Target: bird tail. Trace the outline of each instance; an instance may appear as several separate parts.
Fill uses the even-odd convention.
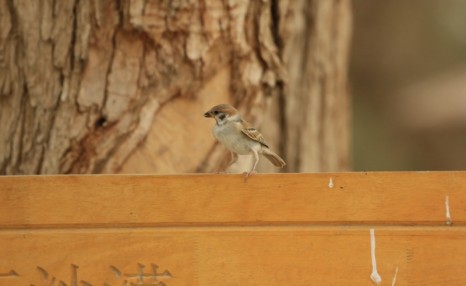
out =
[[[278,155],[267,148],[263,148],[262,151],[263,151],[262,154],[273,164],[277,167],[283,168],[286,164],[284,160]]]

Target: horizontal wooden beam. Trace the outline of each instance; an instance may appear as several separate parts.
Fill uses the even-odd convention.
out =
[[[430,172],[398,173],[255,174],[245,183],[240,175],[205,175],[149,176],[129,175],[0,177],[0,285],[268,285],[372,285],[381,278],[381,285],[466,285],[464,266],[466,262],[466,172]]]
[[[370,278],[372,272],[371,251],[371,236],[369,228],[352,226],[314,227],[299,226],[293,227],[201,227],[118,229],[14,230],[0,231],[0,285],[58,285],[58,281],[63,281],[67,285],[140,285],[203,285],[375,285]],[[466,262],[465,227],[390,227],[375,228],[374,237],[374,257],[382,285],[466,285],[464,269]],[[155,284],[153,277],[154,272],[159,275],[158,281],[166,284]],[[391,284],[396,274],[396,284]],[[158,266],[155,272],[152,265]]]
[[[86,227],[90,228],[176,226],[233,226],[312,225],[445,225],[447,221],[447,197],[450,217],[453,225],[466,225],[466,172],[403,172],[369,173],[278,174],[255,174],[245,183],[240,175],[100,175],[78,176],[12,176],[0,177],[0,228],[67,228]]]

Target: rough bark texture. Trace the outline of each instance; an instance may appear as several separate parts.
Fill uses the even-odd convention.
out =
[[[276,130],[266,134],[268,138],[274,138],[273,142],[280,142],[277,146],[286,159],[288,171],[314,172],[319,171],[337,171],[349,169],[349,142],[350,132],[349,125],[350,113],[347,71],[352,22],[350,1],[298,1],[290,0],[288,1],[278,1],[278,32],[276,36],[280,55],[288,75],[286,84],[280,89],[279,96],[274,99],[276,108],[269,111],[265,121],[272,124],[263,124],[264,134],[269,130]],[[280,117],[280,122],[274,119]]]
[[[228,101],[237,106],[248,120],[257,124],[266,121],[262,126],[267,139],[288,162],[288,171],[342,170],[348,163],[348,128],[347,59],[351,25],[349,0],[310,1],[200,0],[158,1],[138,0],[124,1],[102,0],[37,0],[0,0],[0,174],[151,172],[179,172],[212,171],[227,160],[225,149],[215,142],[210,132],[213,123],[203,118],[202,113],[212,105]]]

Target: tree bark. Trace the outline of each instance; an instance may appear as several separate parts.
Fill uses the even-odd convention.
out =
[[[228,160],[227,152],[211,135],[212,123],[202,117],[203,112],[215,104],[228,102],[238,107],[248,121],[262,126],[262,131],[275,150],[283,156],[288,163],[286,171],[336,171],[348,168],[349,114],[347,84],[347,62],[351,28],[350,0],[307,1],[203,0],[156,1],[138,0],[78,0],[54,1],[0,0],[0,174],[103,173],[172,173],[213,171]],[[269,171],[271,167],[263,165],[262,170]]]
[[[265,120],[264,130],[274,130],[266,138],[274,138],[273,142],[279,142],[277,146],[286,159],[288,171],[297,172],[339,171],[349,169],[350,107],[347,72],[352,23],[350,1],[291,1],[279,1],[278,38],[279,55],[283,62],[288,75],[288,80],[279,90],[279,96],[273,98],[274,103]],[[280,118],[277,122],[274,118]]]

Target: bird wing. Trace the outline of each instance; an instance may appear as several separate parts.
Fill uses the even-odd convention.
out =
[[[257,129],[253,127],[247,122],[243,120],[241,123],[242,123],[241,130],[243,134],[244,134],[251,139],[257,142],[258,142],[268,148],[270,148],[269,147],[263,136]]]

